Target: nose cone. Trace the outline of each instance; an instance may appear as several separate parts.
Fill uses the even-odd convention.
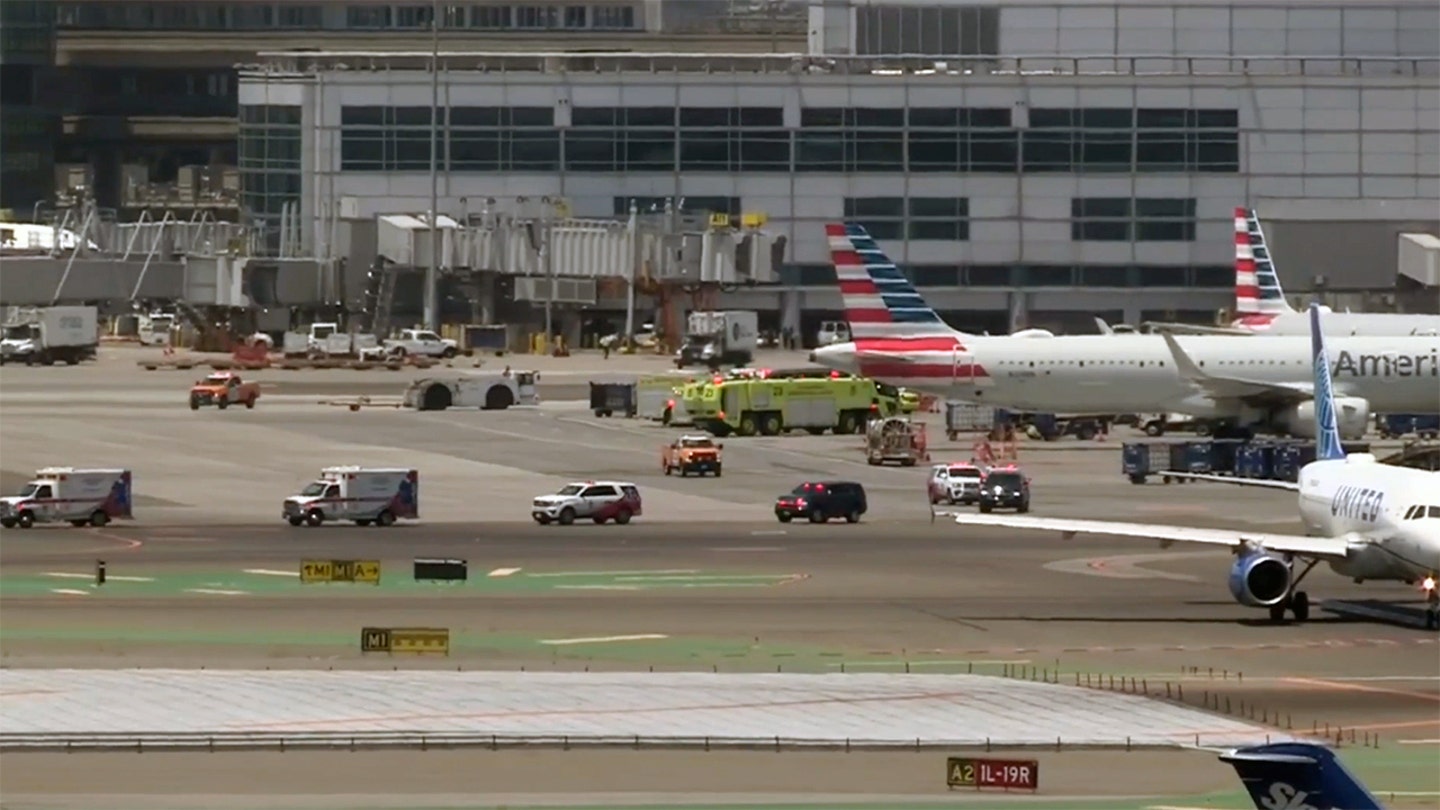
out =
[[[853,373],[859,371],[856,367],[856,348],[854,342],[847,342],[827,345],[811,352],[810,361],[821,366],[835,370]]]

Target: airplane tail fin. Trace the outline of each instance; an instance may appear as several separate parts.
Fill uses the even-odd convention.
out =
[[[1235,213],[1236,316],[1272,316],[1293,311],[1285,300],[1256,210],[1237,206]]]
[[[884,254],[862,225],[832,223],[825,226],[832,259],[836,271],[846,317],[853,338],[955,335],[957,331],[948,326],[927,303],[894,263]]]
[[[1339,434],[1330,363],[1321,324],[1321,306],[1311,303],[1309,313],[1314,375],[1314,389],[1317,447],[1317,460],[1343,459],[1345,455]]]
[[[1307,743],[1285,742],[1238,749],[1219,756],[1221,760],[1233,766],[1258,810],[1383,810],[1378,801],[1339,760],[1333,751],[1322,746]]]

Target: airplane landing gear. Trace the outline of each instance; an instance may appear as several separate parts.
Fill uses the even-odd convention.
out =
[[[1290,595],[1284,600],[1269,608],[1271,621],[1278,623],[1283,621],[1287,610],[1292,613],[1296,622],[1305,622],[1309,619],[1310,606],[1307,592],[1294,590],[1317,564],[1319,560],[1310,560],[1297,578],[1292,581]]]

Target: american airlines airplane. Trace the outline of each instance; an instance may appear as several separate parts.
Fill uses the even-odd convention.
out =
[[[1436,577],[1440,575],[1440,473],[1381,464],[1371,454],[1344,454],[1336,419],[1336,403],[1319,309],[1313,305],[1310,311],[1318,441],[1317,460],[1301,468],[1298,483],[1201,475],[1187,476],[1233,484],[1287,489],[1298,493],[1298,512],[1307,534],[1294,535],[1109,521],[949,512],[957,524],[1057,531],[1067,538],[1083,534],[1159,539],[1163,548],[1178,541],[1231,547],[1236,555],[1228,580],[1230,592],[1244,606],[1269,608],[1271,620],[1281,621],[1287,609],[1301,622],[1309,615],[1308,595],[1295,589],[1318,563],[1326,562],[1334,572],[1359,582],[1371,580],[1419,583],[1428,601],[1427,628],[1440,627],[1440,596],[1436,589]],[[1296,575],[1297,560],[1305,565]]]
[[[1295,336],[1307,334],[1309,326],[1305,314],[1295,310],[1286,302],[1256,211],[1239,206],[1235,211],[1236,317],[1229,326],[1207,326],[1172,323],[1148,323],[1143,326],[1176,333],[1245,335],[1250,334]],[[1440,315],[1379,313],[1335,313],[1324,307],[1326,335],[1331,337],[1363,335],[1375,337],[1405,335],[1440,334]]]
[[[1135,334],[1054,336],[1042,331],[995,337],[966,335],[948,327],[859,225],[826,225],[852,340],[819,348],[809,356],[816,364],[928,393],[1019,410],[1062,413],[1181,413],[1218,422],[1216,436],[1244,436],[1261,427],[1306,437],[1314,437],[1310,342],[1304,337],[1275,337],[1260,341],[1220,335]],[[1334,373],[1341,434],[1349,439],[1364,436],[1372,413],[1429,413],[1440,410],[1440,336],[1347,337],[1335,340]]]

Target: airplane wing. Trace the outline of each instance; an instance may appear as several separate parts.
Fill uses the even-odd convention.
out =
[[[1142,330],[1180,334],[1251,336],[1255,335],[1255,331],[1234,327],[1201,325],[1163,322],[1144,322],[1140,325]]]
[[[1213,398],[1220,399],[1236,399],[1273,404],[1284,405],[1313,400],[1313,383],[1280,384],[1235,377],[1213,375],[1200,368],[1178,343],[1173,335],[1167,332],[1161,332],[1182,377]]]
[[[1239,486],[1246,486],[1266,488],[1296,492],[1300,490],[1300,484],[1287,481],[1262,479],[1252,479],[1203,473],[1194,473],[1169,471],[1164,474],[1173,478],[1182,478],[1192,480],[1222,483]]]
[[[1258,548],[1279,553],[1287,553],[1309,558],[1342,559],[1347,556],[1347,542],[1339,538],[1319,538],[1297,535],[1180,526],[1079,519],[969,513],[948,513],[958,525],[989,526],[1015,529],[1060,532],[1065,539],[1082,534],[1146,538],[1160,541],[1162,548],[1178,542],[1214,545],[1235,549]]]

